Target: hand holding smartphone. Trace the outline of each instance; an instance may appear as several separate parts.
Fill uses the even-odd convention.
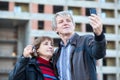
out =
[[[36,57],[37,55],[36,47],[34,45],[32,48],[33,53],[31,55],[32,57]]]

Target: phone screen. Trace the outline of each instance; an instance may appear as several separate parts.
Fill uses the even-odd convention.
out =
[[[90,11],[90,15],[93,14],[97,14],[96,9],[94,8],[90,8],[89,11]]]

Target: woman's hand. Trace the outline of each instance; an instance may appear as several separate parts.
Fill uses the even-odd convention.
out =
[[[27,45],[24,49],[23,56],[27,58],[27,57],[31,57],[31,53],[33,53],[32,48],[34,46],[30,45]]]

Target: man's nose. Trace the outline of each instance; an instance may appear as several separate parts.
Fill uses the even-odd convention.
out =
[[[64,19],[64,23],[67,23],[66,19],[65,21]]]
[[[65,20],[64,19],[64,24],[68,24],[69,23]]]

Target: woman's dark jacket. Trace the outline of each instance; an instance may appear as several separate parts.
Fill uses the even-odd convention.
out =
[[[70,53],[71,57],[70,58],[71,71],[71,75],[72,79],[70,80],[97,80],[96,73],[96,60],[103,58],[106,54],[106,42],[105,37],[102,33],[102,38],[103,38],[102,40],[98,39],[101,41],[96,40],[99,38],[95,39],[93,38],[96,38],[91,35],[81,36],[80,36],[77,34],[75,34],[72,40],[71,44],[73,47]],[[53,59],[53,64],[56,69],[57,69],[56,66],[56,64],[58,60],[60,55],[61,48],[59,45],[59,47],[55,52]]]
[[[43,75],[40,70],[37,63],[36,58],[31,58],[33,59],[28,58],[20,57],[16,64],[14,69],[12,70],[14,71],[11,71],[9,76],[9,80],[44,80]]]

